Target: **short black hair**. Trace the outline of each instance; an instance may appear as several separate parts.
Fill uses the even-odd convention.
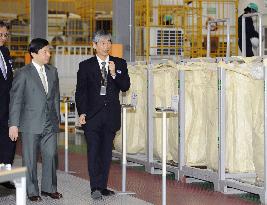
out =
[[[35,53],[37,54],[39,50],[48,45],[49,45],[49,43],[46,39],[38,38],[34,38],[36,39],[32,39],[29,45],[28,51],[31,56],[31,53]]]
[[[0,21],[0,26],[1,28],[6,27],[9,31],[9,25],[3,21],[1,19]]]

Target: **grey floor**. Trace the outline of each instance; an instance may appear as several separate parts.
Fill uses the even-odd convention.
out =
[[[63,194],[63,199],[58,200],[54,200],[48,197],[43,197],[43,202],[33,203],[27,200],[27,204],[31,204],[46,205],[50,204],[53,205],[88,205],[86,204],[95,205],[150,205],[151,203],[146,202],[129,195],[121,195],[117,193],[115,196],[109,197],[105,197],[101,200],[92,200],[90,196],[90,190],[89,181],[79,178],[61,171],[58,171],[58,191]],[[15,191],[11,191],[0,186],[0,205],[15,205]],[[15,166],[21,164],[21,159],[18,157],[16,157],[15,162]],[[38,169],[38,177],[41,173],[41,168],[39,164]]]

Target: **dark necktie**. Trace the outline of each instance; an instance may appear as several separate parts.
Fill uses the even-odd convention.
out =
[[[106,83],[107,75],[106,66],[105,68],[106,62],[101,62],[102,68],[101,67],[102,80],[103,80],[102,84],[104,85]]]

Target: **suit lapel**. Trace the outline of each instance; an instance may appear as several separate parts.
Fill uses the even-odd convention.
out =
[[[109,61],[113,61],[115,65],[115,75],[116,73],[116,68],[117,70],[116,63],[114,60],[114,57],[113,56],[109,56]],[[112,78],[110,74],[110,72],[108,69],[108,82],[111,83],[112,82]]]
[[[7,72],[6,73],[7,80],[9,80],[12,76],[12,62],[10,57],[7,52],[9,50],[5,49],[5,47],[4,46],[0,46],[0,50],[2,54],[5,68]],[[1,78],[5,79],[4,78],[4,77],[2,73],[2,71],[0,72],[1,74],[0,73]]]
[[[51,94],[51,90],[53,81],[52,82],[53,76],[51,70],[47,65],[45,65],[45,69],[47,77],[48,85],[48,92],[47,96],[49,96]]]
[[[101,72],[98,61],[96,56],[94,57],[93,66],[92,65],[93,69],[95,69],[93,73],[95,73],[96,82],[100,85],[101,83],[101,79],[102,77]]]
[[[3,48],[3,46],[1,46],[0,48],[1,54],[0,52],[0,57],[3,62],[3,64],[4,68],[3,69],[7,69],[6,70],[6,74],[7,80],[9,76],[8,75],[8,70],[6,62],[5,55]],[[4,75],[2,70],[2,68],[0,68],[1,78],[3,78],[5,81]]]
[[[34,65],[33,65],[31,62],[29,71],[33,79],[37,84],[38,86],[42,91],[42,94],[43,92],[45,96],[46,95],[45,92],[42,82],[36,69]]]

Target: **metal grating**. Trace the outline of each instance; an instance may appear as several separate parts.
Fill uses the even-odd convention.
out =
[[[160,29],[158,30],[157,31],[157,55],[175,55],[182,56],[183,34],[182,30],[172,29],[163,29],[165,30]],[[160,48],[163,47],[165,48]]]

